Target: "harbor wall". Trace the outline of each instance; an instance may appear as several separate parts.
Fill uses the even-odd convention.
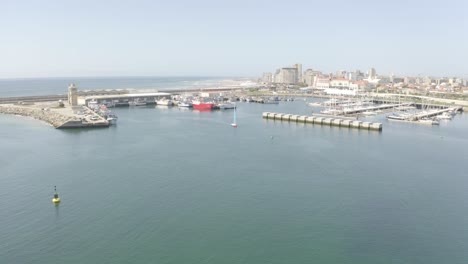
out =
[[[52,111],[48,111],[34,108],[15,106],[0,106],[0,114],[6,114],[17,115],[29,117],[46,122],[57,128],[67,121],[70,117],[56,113]]]
[[[48,109],[31,107],[19,105],[2,105],[0,108],[0,114],[4,114],[17,115],[21,116],[30,117],[47,123],[58,129],[67,128],[75,128],[98,127],[105,127],[109,126],[109,122],[103,119],[95,122],[84,121],[80,118],[76,116],[71,116],[58,113],[49,108]]]
[[[348,119],[332,118],[327,118],[315,116],[305,116],[281,113],[263,112],[261,116],[265,119],[284,121],[302,123],[307,123],[319,125],[330,126],[342,127],[347,128],[354,128],[358,129],[367,130],[382,131],[383,127],[381,123],[366,122],[349,120]]]

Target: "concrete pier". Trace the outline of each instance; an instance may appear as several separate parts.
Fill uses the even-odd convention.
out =
[[[367,130],[382,131],[382,124],[378,123],[355,121],[346,119],[334,118],[328,118],[313,116],[304,116],[288,114],[279,113],[263,112],[262,117],[266,119],[284,121],[302,123],[317,124],[315,125],[333,126],[347,128],[354,128],[358,129]]]

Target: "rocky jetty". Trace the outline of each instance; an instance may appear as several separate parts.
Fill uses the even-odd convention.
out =
[[[58,128],[71,119],[71,117],[63,115],[53,111],[48,108],[39,108],[24,106],[9,105],[7,106],[0,106],[0,114],[9,114],[25,116],[34,118],[48,123],[52,125],[56,128]]]

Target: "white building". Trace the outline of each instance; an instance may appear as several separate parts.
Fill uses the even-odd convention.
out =
[[[330,81],[330,86],[331,88],[348,89],[350,85],[350,81],[348,79],[342,78],[337,78]]]
[[[315,78],[315,82],[314,86],[317,88],[321,89],[325,89],[330,88],[330,79],[326,78]]]

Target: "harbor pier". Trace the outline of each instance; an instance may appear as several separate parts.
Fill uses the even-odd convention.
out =
[[[302,123],[306,123],[318,125],[332,126],[350,128],[354,128],[358,129],[367,130],[382,131],[383,128],[381,123],[366,122],[349,120],[348,119],[332,118],[316,116],[310,116],[287,114],[281,113],[263,112],[261,116],[265,119],[293,122]]]

